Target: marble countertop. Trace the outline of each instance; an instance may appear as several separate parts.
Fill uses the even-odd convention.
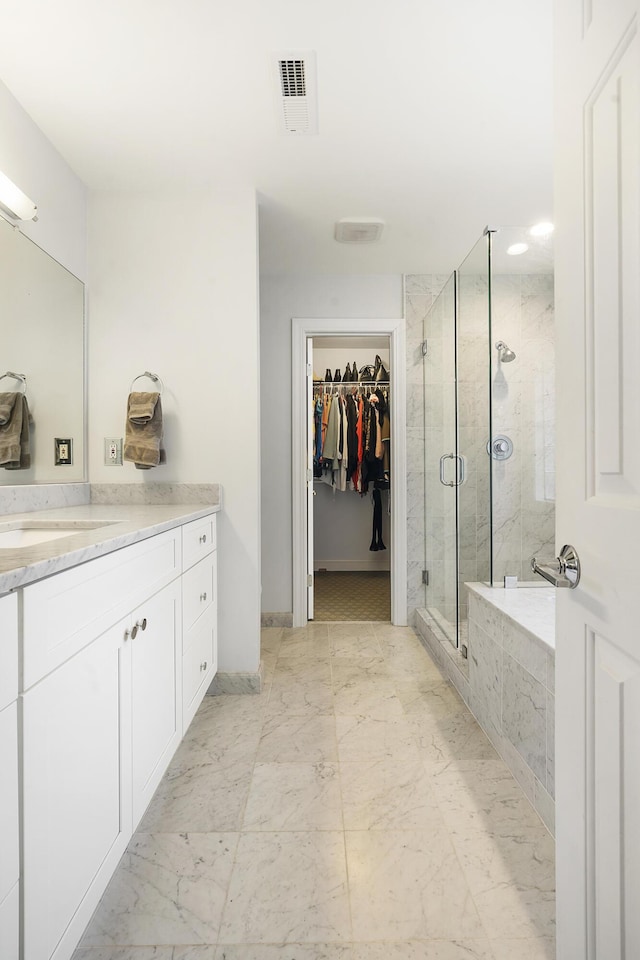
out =
[[[93,529],[82,529],[68,536],[18,548],[0,548],[0,595],[35,581],[96,558],[188,522],[220,511],[220,505],[195,504],[156,504],[152,505],[112,504],[87,504],[77,506],[61,507],[22,513],[0,515],[0,523],[27,520],[109,522],[106,526]]]
[[[519,584],[517,588],[507,589],[500,587],[490,587],[484,583],[465,583],[470,591],[501,610],[503,614],[546,646],[555,649],[555,615],[556,593],[554,589],[543,584]]]

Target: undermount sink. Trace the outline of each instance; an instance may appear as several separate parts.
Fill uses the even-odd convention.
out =
[[[0,522],[0,549],[16,549],[70,536],[86,530],[98,529],[119,521],[64,520],[21,519]]]

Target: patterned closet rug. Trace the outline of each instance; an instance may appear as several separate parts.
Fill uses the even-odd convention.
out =
[[[386,571],[329,572],[321,571],[314,574],[314,620],[319,621],[348,620],[377,621],[389,621],[391,614],[390,591],[390,573]]]

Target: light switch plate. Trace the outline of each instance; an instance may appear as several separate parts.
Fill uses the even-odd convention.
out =
[[[110,466],[119,466],[123,465],[123,443],[122,438],[104,438],[104,464]]]

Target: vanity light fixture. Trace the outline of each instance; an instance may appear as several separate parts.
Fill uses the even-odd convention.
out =
[[[0,211],[5,213],[14,220],[33,220],[37,219],[37,206],[4,174],[0,171]]]
[[[554,225],[549,222],[542,222],[532,226],[529,232],[532,237],[548,237],[554,230]]]
[[[508,255],[516,256],[525,253],[528,249],[528,245],[525,243],[515,243],[508,247],[506,251]]]

